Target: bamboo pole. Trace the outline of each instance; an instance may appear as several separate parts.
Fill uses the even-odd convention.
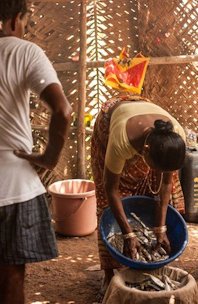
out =
[[[94,0],[94,24],[95,40],[95,48],[96,60],[97,62],[99,57],[98,54],[98,45],[99,47],[98,40],[98,21],[97,4],[97,0]],[[99,69],[96,69],[96,77],[97,85],[96,83],[97,89],[96,88],[97,95],[96,97],[98,101],[100,100],[100,95],[99,97],[100,90],[100,86],[99,73]],[[99,102],[98,103],[98,113],[99,111]]]
[[[86,178],[85,161],[85,133],[84,118],[86,99],[86,71],[87,67],[86,66],[87,34],[87,0],[82,0],[81,2],[80,17],[80,46],[79,69],[79,76],[78,99],[78,106],[77,129],[77,152],[78,150],[77,157],[77,170],[78,178],[84,179]]]
[[[42,0],[38,2],[45,3],[53,3],[64,4],[73,2],[73,3],[77,0]]]
[[[160,57],[155,57],[151,58],[150,63],[151,65],[155,65],[174,64],[183,64],[195,62],[197,61],[198,63],[198,55],[181,55],[179,56]]]
[[[175,64],[185,64],[189,63],[198,62],[198,55],[182,55],[178,56],[160,57],[156,57],[150,58],[149,66],[150,65],[156,65]],[[68,62],[64,63],[60,63],[54,64],[54,68],[58,71],[73,70],[78,70],[79,62]],[[88,61],[86,62],[87,68],[95,68],[104,67],[105,61],[103,60],[99,61]]]
[[[33,130],[36,130],[41,131],[47,133],[49,130],[49,126],[47,125],[40,125],[32,124],[32,126],[31,126]],[[86,127],[85,129],[85,133],[89,135],[91,135],[93,132],[93,128],[90,127]],[[75,131],[76,133],[77,127],[73,126],[70,126],[70,134],[73,131]]]
[[[154,57],[150,59],[149,65],[155,65],[174,64],[185,64],[189,63],[198,62],[198,55],[182,55],[180,56],[160,57]],[[77,70],[79,66],[79,62],[68,62],[64,63],[54,64],[56,71],[75,70]],[[90,62],[89,61],[85,62],[85,69],[88,68],[93,68],[104,67],[104,65],[105,61],[94,61]],[[32,129],[44,130],[48,130],[48,126],[38,126],[34,125]],[[91,133],[91,129],[90,128],[89,133]],[[86,95],[85,97],[84,101],[86,99]]]

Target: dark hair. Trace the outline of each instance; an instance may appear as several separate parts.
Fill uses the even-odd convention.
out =
[[[21,12],[23,14],[25,14],[27,11],[27,1],[25,0],[0,0],[0,21],[6,21],[10,19],[12,19],[12,20],[16,18],[17,14]],[[12,27],[13,29],[13,24]]]
[[[181,168],[184,162],[186,149],[185,143],[180,135],[173,131],[173,125],[170,121],[156,120],[154,123],[154,127],[148,137],[147,143],[150,147],[149,152],[150,157],[154,163],[160,170],[165,171],[172,171],[177,170]]]

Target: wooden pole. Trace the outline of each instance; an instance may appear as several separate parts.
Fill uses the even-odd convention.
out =
[[[178,56],[160,57],[156,57],[150,58],[149,66],[150,65],[155,65],[174,64],[185,64],[189,63],[198,62],[198,55],[182,55]],[[54,64],[54,68],[58,71],[73,70],[77,70],[79,65],[79,62],[67,62],[65,63],[60,63]],[[87,61],[86,64],[88,68],[95,68],[104,67],[105,61],[103,60],[99,61]]]
[[[80,17],[80,46],[79,69],[79,76],[78,99],[78,105],[77,128],[77,170],[78,178],[84,179],[86,178],[85,157],[85,131],[84,118],[86,99],[86,72],[87,66],[86,66],[87,34],[87,0],[82,0],[81,2]]]
[[[38,2],[47,3],[53,3],[64,4],[72,2],[70,1],[72,0],[42,0]],[[74,3],[75,0],[73,0]]]

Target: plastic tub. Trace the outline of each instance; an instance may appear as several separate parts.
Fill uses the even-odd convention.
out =
[[[82,236],[87,235],[93,233],[97,226],[96,207],[95,186],[94,182],[88,180],[76,179],[70,179],[56,182],[48,187],[48,191],[52,197],[52,218],[54,222],[54,227],[56,232],[64,235],[71,236]]]
[[[116,221],[110,208],[106,208],[103,213],[100,223],[99,227],[102,239],[111,255],[120,263],[131,268],[138,269],[156,269],[162,267],[171,262],[181,255],[185,248],[188,242],[188,238],[187,227],[185,222],[181,215],[178,213],[176,209],[169,205],[167,211],[166,226],[167,224],[167,232],[171,245],[172,251],[169,258],[161,261],[148,263],[140,261],[136,261],[129,258],[125,256],[115,249],[107,240],[109,233],[120,232],[120,228]],[[122,201],[125,212],[128,218],[130,218],[130,213],[133,212],[149,227],[154,227],[155,202],[152,198],[144,196],[132,196],[123,199]]]

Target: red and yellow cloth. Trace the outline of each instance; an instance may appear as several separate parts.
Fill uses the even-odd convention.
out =
[[[128,54],[124,48],[120,54],[119,58],[113,58],[108,60],[105,64],[105,84],[113,88],[121,91],[125,91],[137,94],[141,94],[141,92],[146,72],[148,64],[150,59],[145,57],[140,53],[133,58],[129,58]]]

